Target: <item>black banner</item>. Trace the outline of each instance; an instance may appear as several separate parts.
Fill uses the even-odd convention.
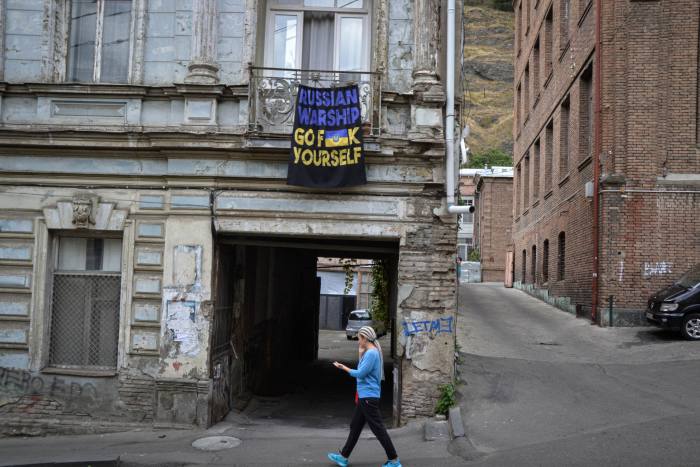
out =
[[[359,90],[357,85],[335,88],[312,88],[300,84],[297,96],[293,131],[291,137],[291,149],[288,170],[287,184],[292,185],[321,188],[344,187],[366,184],[366,177],[361,122],[361,112]]]

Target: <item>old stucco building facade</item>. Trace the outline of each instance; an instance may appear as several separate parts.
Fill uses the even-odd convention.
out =
[[[166,425],[213,424],[228,412],[232,396],[244,386],[264,389],[271,373],[294,359],[314,358],[315,348],[294,348],[289,330],[312,337],[317,330],[316,257],[338,255],[385,259],[390,266],[394,369],[394,419],[398,422],[433,413],[439,385],[453,379],[456,218],[445,211],[444,82],[444,10],[438,0],[368,0],[351,2],[342,9],[331,0],[325,9],[268,0],[152,0],[77,2],[50,0],[0,1],[0,105],[0,416],[4,432],[75,431],[110,428],[135,423]],[[351,70],[362,91],[368,185],[340,190],[310,190],[285,185],[293,84],[300,80],[337,81],[340,74],[277,70],[273,68]],[[310,50],[313,44],[332,44],[331,50]],[[331,41],[306,41],[312,32]]]

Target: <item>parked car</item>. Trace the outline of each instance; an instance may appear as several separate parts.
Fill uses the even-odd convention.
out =
[[[647,321],[653,325],[678,331],[688,340],[700,340],[700,262],[694,266],[672,285],[661,290],[649,297],[646,313]]]
[[[346,329],[346,335],[348,340],[357,339],[357,334],[362,326],[372,326],[374,329],[378,337],[380,337],[386,334],[386,330],[385,326],[382,322],[373,320],[370,312],[366,309],[358,309],[350,312]]]

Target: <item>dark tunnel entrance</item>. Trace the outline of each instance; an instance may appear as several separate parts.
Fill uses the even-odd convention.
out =
[[[320,323],[321,299],[321,280],[318,273],[318,258],[350,258],[358,260],[382,261],[386,266],[389,320],[386,335],[380,339],[385,362],[385,380],[382,387],[382,413],[388,425],[392,425],[396,415],[394,396],[400,378],[394,368],[393,359],[397,280],[398,242],[353,240],[338,238],[321,240],[295,237],[222,236],[217,239],[215,262],[215,283],[211,354],[211,375],[214,382],[210,406],[212,423],[241,416],[275,423],[319,427],[346,426],[351,417],[355,390],[353,379],[333,366],[332,361],[337,360],[356,368],[358,358],[357,341],[346,339],[345,329]],[[328,319],[327,312],[321,319]]]

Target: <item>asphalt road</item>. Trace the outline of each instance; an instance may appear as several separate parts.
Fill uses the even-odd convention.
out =
[[[459,371],[461,404],[470,443],[453,443],[452,450],[471,460],[470,465],[516,466],[607,465],[663,466],[700,465],[700,342],[684,342],[674,334],[650,328],[600,328],[545,304],[519,291],[505,288],[499,284],[463,284],[460,289],[460,303],[457,327],[460,356]]]

